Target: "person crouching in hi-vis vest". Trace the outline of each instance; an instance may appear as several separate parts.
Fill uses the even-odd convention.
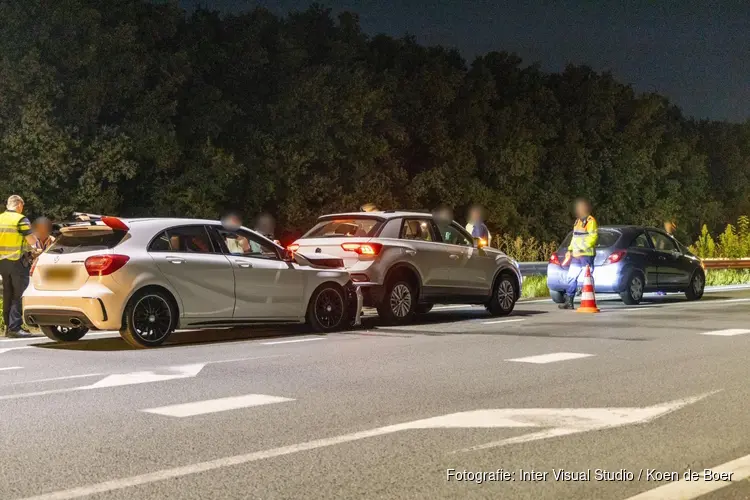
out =
[[[29,268],[24,265],[22,258],[27,249],[26,244],[36,247],[37,239],[32,233],[29,220],[23,215],[24,203],[23,199],[17,195],[13,195],[8,198],[5,212],[0,215],[0,273],[3,283],[3,319],[6,326],[6,336],[11,337],[24,337],[31,336],[31,333],[22,329],[23,324],[22,313],[22,295],[29,283]]]
[[[569,264],[565,302],[558,307],[562,309],[574,309],[574,301],[578,286],[579,279],[583,277],[587,266],[590,266],[593,272],[596,245],[598,238],[598,227],[595,219],[591,214],[591,205],[587,200],[577,199],[575,206],[575,210],[577,218],[573,230],[573,235],[565,257],[565,263]]]

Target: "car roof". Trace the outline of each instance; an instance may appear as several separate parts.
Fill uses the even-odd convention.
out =
[[[428,212],[392,210],[386,211],[354,212],[348,212],[324,215],[318,218],[322,220],[338,218],[377,218],[386,220],[403,217],[413,217],[432,218],[432,214]]]

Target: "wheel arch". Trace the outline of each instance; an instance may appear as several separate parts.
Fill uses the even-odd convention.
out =
[[[411,263],[402,262],[394,265],[389,269],[382,284],[386,285],[397,276],[404,275],[409,279],[415,287],[415,292],[417,300],[418,301],[422,291],[422,282],[421,275],[417,269]]]
[[[121,329],[125,329],[125,315],[127,311],[128,305],[134,298],[146,291],[157,291],[166,295],[170,300],[171,304],[174,308],[174,314],[176,323],[175,327],[179,327],[180,315],[180,307],[177,299],[172,291],[160,285],[150,284],[149,285],[145,285],[137,289],[133,292],[125,303],[121,318]]]
[[[519,300],[520,299],[522,292],[521,286],[522,284],[520,279],[518,275],[511,267],[507,266],[501,266],[495,273],[490,290],[490,297],[494,293],[495,287],[499,278],[504,275],[510,276],[513,280],[515,286],[516,294],[515,300]]]

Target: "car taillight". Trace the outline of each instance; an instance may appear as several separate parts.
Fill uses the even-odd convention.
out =
[[[85,261],[85,268],[90,276],[104,276],[109,275],[120,269],[129,261],[129,256],[114,254],[112,255],[100,255],[88,257]]]
[[[379,254],[382,248],[382,244],[376,243],[343,243],[341,246],[343,250],[348,251],[355,252],[360,255],[371,256],[375,256]]]
[[[616,263],[622,260],[626,254],[627,253],[623,250],[620,251],[616,251],[609,255],[606,262],[610,264],[615,263]]]
[[[558,255],[556,254],[552,254],[549,259],[549,263],[560,266],[560,261]]]
[[[296,243],[295,243],[288,245],[287,249],[292,252],[296,252],[299,249],[300,245]]]

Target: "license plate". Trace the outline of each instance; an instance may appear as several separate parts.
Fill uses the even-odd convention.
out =
[[[51,280],[58,281],[69,280],[73,277],[73,273],[71,269],[61,268],[54,268],[46,270],[45,275],[46,278]]]

